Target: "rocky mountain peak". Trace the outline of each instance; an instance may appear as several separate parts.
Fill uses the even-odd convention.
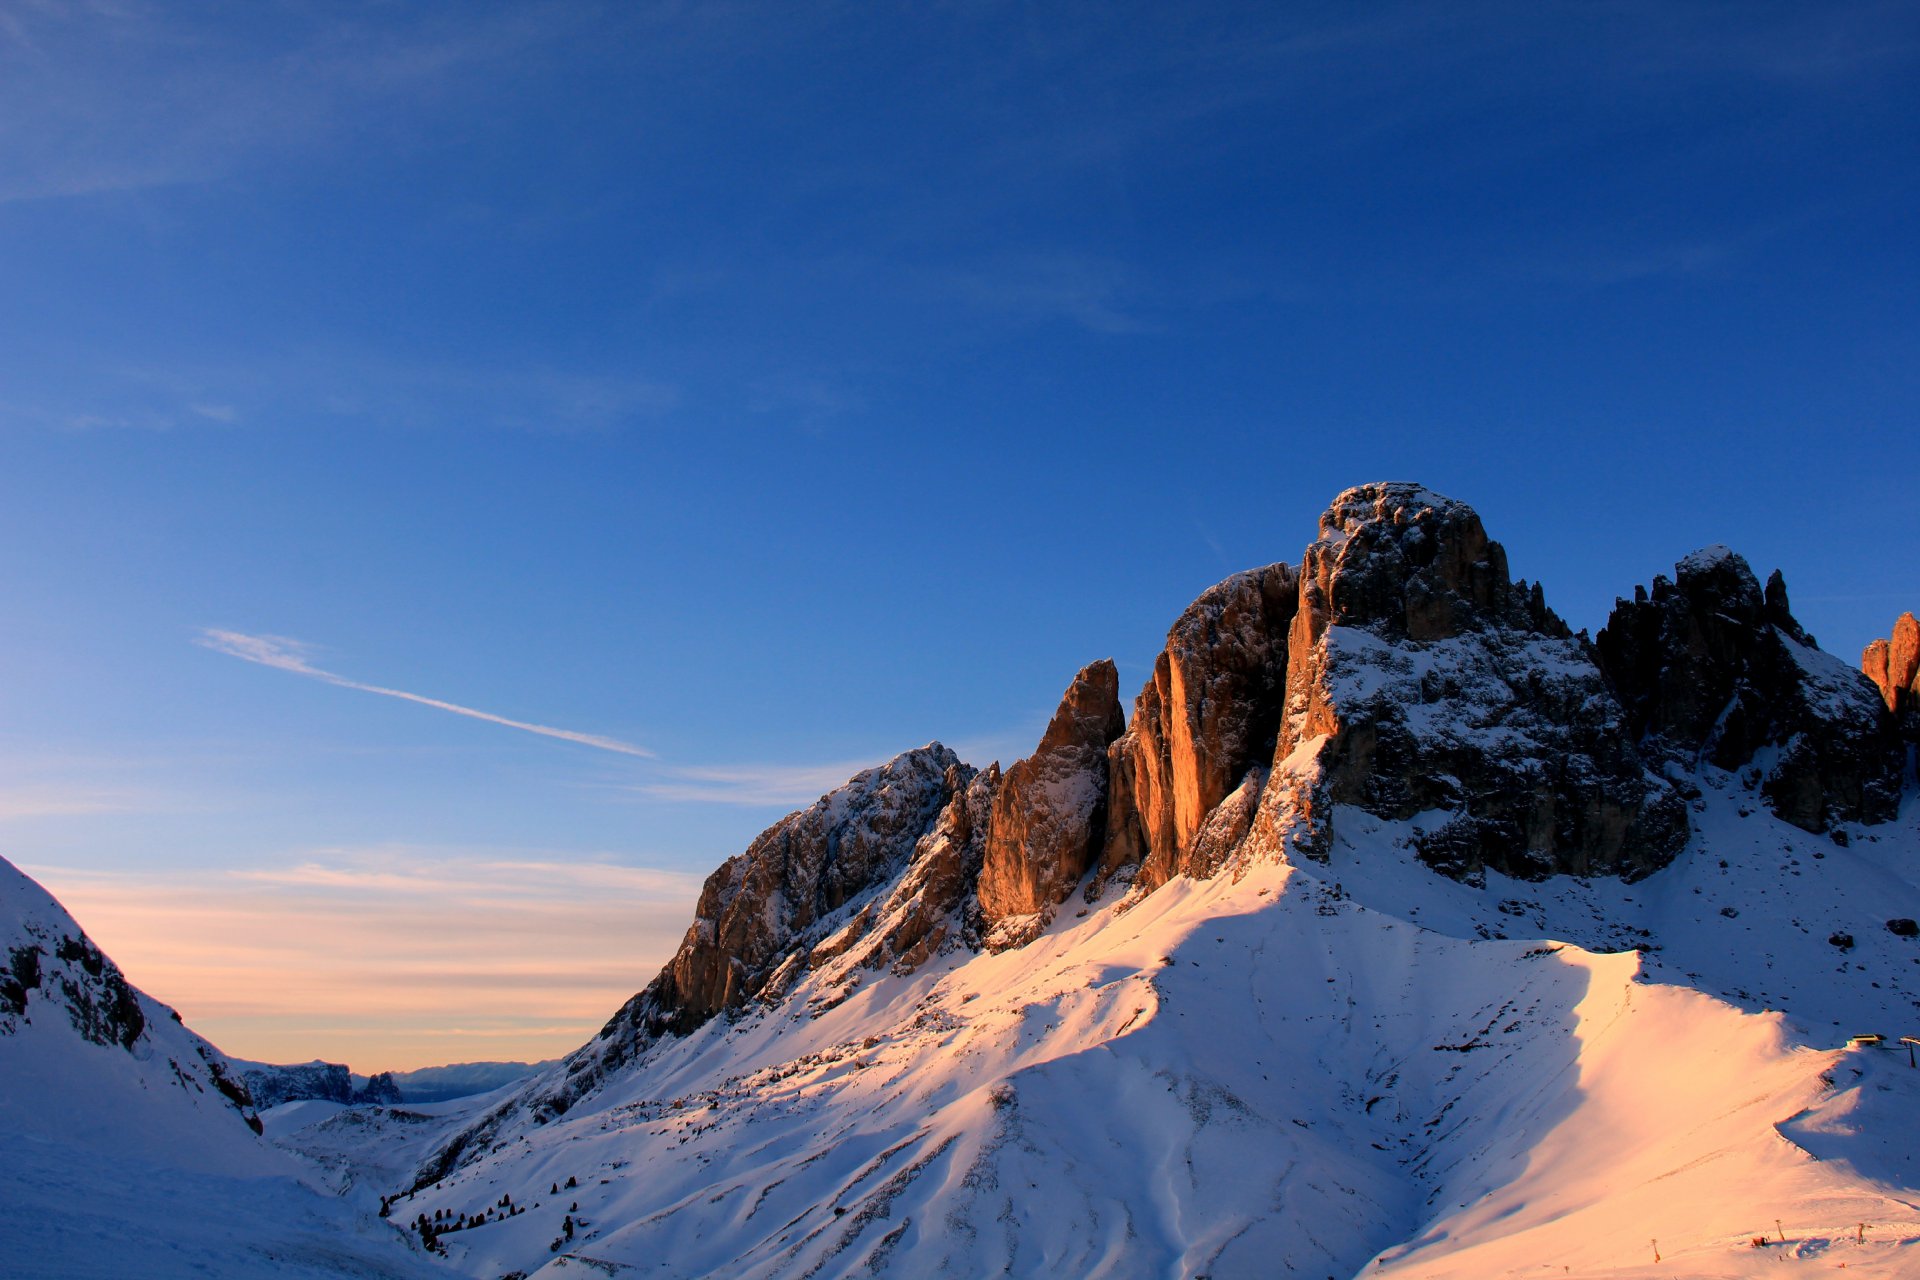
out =
[[[1249,773],[1271,759],[1285,698],[1289,632],[1299,604],[1300,579],[1290,565],[1278,563],[1236,574],[1203,592],[1173,623],[1149,681],[1136,700],[1131,727],[1112,747],[1109,770],[1112,801],[1102,861],[1102,878],[1137,867],[1136,883],[1151,888],[1183,872],[1199,872],[1207,858],[1191,856],[1203,822]]]
[[[1503,546],[1489,538],[1473,508],[1415,484],[1392,482],[1362,485],[1340,493],[1319,520],[1319,534],[1302,559],[1300,612],[1306,643],[1312,643],[1329,625],[1359,626],[1386,636],[1427,641],[1501,625],[1564,636],[1567,628],[1546,609],[1538,589],[1514,588]]]
[[[1644,875],[1669,861],[1686,839],[1684,804],[1624,740],[1623,718],[1588,647],[1548,608],[1540,587],[1510,581],[1506,555],[1471,508],[1415,484],[1375,484],[1346,491],[1334,500],[1302,562],[1299,605],[1288,641],[1286,706],[1271,768],[1252,825],[1255,846],[1327,857],[1340,806],[1410,826],[1409,840],[1423,861],[1448,876],[1473,880],[1489,868],[1527,879],[1558,873]]]
[[[1082,669],[1072,680],[1034,753],[1009,768],[993,800],[978,889],[979,904],[990,926],[1042,914],[1066,898],[1100,855],[1107,825],[1108,747],[1124,730],[1116,667],[1105,658]]]
[[[1691,767],[1700,762],[1730,771],[1745,769],[1764,752],[1771,760],[1755,779],[1778,817],[1815,832],[1841,821],[1882,821],[1892,816],[1898,801],[1901,750],[1870,680],[1822,651],[1791,613],[1784,579],[1775,571],[1764,590],[1746,560],[1722,545],[1694,551],[1676,564],[1674,577],[1658,576],[1630,600],[1620,599],[1595,641],[1596,650],[1635,739],[1651,757]]]

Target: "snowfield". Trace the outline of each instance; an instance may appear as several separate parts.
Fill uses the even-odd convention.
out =
[[[450,1267],[468,1275],[899,1276],[1778,1276],[1783,1270],[1920,1275],[1920,1078],[1901,1049],[1845,1047],[1850,1034],[1920,1032],[1920,945],[1883,927],[1892,904],[1920,902],[1913,852],[1920,806],[1841,845],[1774,820],[1730,774],[1699,787],[1696,846],[1646,881],[1451,882],[1413,861],[1401,827],[1342,809],[1329,864],[1260,863],[1204,883],[1180,879],[1141,899],[1071,908],[1033,945],[997,954],[951,956],[904,977],[828,963],[775,1007],[657,1044],[632,1070],[555,1122],[539,1124],[512,1107],[485,1157],[395,1205],[394,1219],[476,1213],[508,1194],[525,1213],[442,1236]],[[367,1152],[431,1151],[433,1135],[392,1122],[362,1128]],[[344,1151],[335,1119],[293,1137]],[[1844,926],[1857,940],[1846,952],[1826,940]]]
[[[1920,1077],[1896,1039],[1920,1032],[1920,940],[1895,936],[1882,918],[1919,899],[1920,796],[1895,824],[1852,830],[1845,846],[1771,818],[1738,776],[1698,775],[1694,844],[1673,866],[1633,885],[1606,878],[1458,884],[1414,860],[1413,828],[1341,808],[1328,863],[1256,860],[1206,882],[1180,878],[1145,896],[1069,906],[1026,948],[945,956],[904,977],[829,961],[778,1002],[660,1043],[557,1121],[537,1124],[517,1103],[543,1080],[453,1102],[394,1108],[294,1102],[265,1113],[267,1140],[254,1137],[230,1102],[169,1068],[203,1045],[152,1000],[135,1051],[80,1039],[58,1005],[37,1003],[0,1044],[8,1276],[797,1276],[1416,1277],[1746,1277],[1845,1269],[1858,1276],[1920,1276]],[[482,1157],[374,1216],[454,1134],[494,1110],[504,1119]],[[56,903],[16,875],[10,923],[79,935]],[[481,1214],[485,1224],[443,1233],[444,1258],[419,1251],[414,1216]],[[1849,1036],[1872,1032],[1884,1046],[1848,1047]]]

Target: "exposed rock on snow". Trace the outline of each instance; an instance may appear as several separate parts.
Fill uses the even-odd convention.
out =
[[[677,1030],[690,1030],[724,1008],[737,1007],[755,995],[793,953],[819,940],[839,911],[876,887],[890,883],[905,867],[913,849],[954,795],[956,755],[935,742],[861,774],[806,809],[782,819],[714,873],[703,887],[694,922],[676,956],[641,1000],[651,1003],[646,1019]]]
[[[265,1274],[292,1280],[432,1276],[432,1270],[409,1252],[398,1232],[375,1217],[372,1192],[342,1199],[303,1183],[304,1166],[257,1137],[262,1127],[245,1086],[226,1058],[182,1024],[175,1012],[133,987],[52,896],[4,860],[0,860],[0,1150],[0,1272],[25,1277],[142,1277],[158,1280],[248,1280]]]
[[[1449,877],[1477,877],[1489,868],[1528,879],[1558,873],[1641,876],[1665,864],[1681,849],[1687,834],[1684,804],[1667,781],[1650,773],[1624,734],[1624,719],[1588,649],[1546,605],[1540,587],[1509,581],[1505,554],[1469,507],[1413,485],[1380,483],[1343,492],[1320,521],[1320,536],[1306,551],[1289,645],[1286,706],[1273,771],[1254,824],[1259,844],[1322,857],[1330,836],[1332,805],[1345,803],[1387,820],[1419,819],[1412,836],[1423,860]]]
[[[1070,894],[1100,854],[1106,825],[1108,748],[1124,729],[1116,670],[1110,659],[1084,667],[1072,681],[1034,753],[1009,767],[994,796],[977,891],[982,913],[1003,941],[1021,937],[1022,923],[1045,915]]]
[[[1868,678],[1820,650],[1790,612],[1785,585],[1777,571],[1763,590],[1744,559],[1722,546],[1690,554],[1677,565],[1674,579],[1655,577],[1651,592],[1636,587],[1634,600],[1621,599],[1595,641],[1603,666],[1627,713],[1631,733],[1654,759],[1690,768],[1702,762],[1731,771],[1753,768],[1768,805],[1783,819],[1815,833],[1839,822],[1885,822],[1897,809],[1904,752]]]
[[[724,1010],[738,1010],[754,999],[778,1000],[804,972],[816,949],[840,934],[846,951],[872,927],[878,897],[896,898],[907,888],[900,878],[924,840],[932,858],[910,899],[924,906],[923,930],[907,947],[926,940],[944,909],[953,878],[977,875],[978,863],[967,858],[974,809],[964,802],[975,774],[937,741],[863,772],[807,808],[781,819],[707,878],[683,944],[657,977],[615,1014],[597,1036],[450,1142],[421,1174],[423,1184],[441,1176],[524,1109],[539,1120],[562,1115],[663,1035],[690,1033]],[[902,920],[901,937],[913,935],[915,924]]]

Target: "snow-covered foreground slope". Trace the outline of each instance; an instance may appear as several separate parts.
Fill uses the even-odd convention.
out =
[[[219,1052],[181,1025],[172,1010],[131,987],[51,895],[0,859],[0,945],[8,981],[0,986],[0,1274],[10,1277],[87,1278],[418,1276],[430,1272],[392,1228],[373,1217],[361,1199],[340,1199],[308,1185],[302,1165],[254,1134],[250,1104]]]
[[[1739,790],[1704,793],[1702,824],[1749,823],[1754,837],[1729,856],[1779,856],[1780,901],[1725,918],[1703,888],[1719,860],[1692,857],[1641,883],[1558,881],[1472,890],[1413,862],[1405,834],[1344,817],[1330,865],[1265,864],[1064,916],[1027,948],[957,957],[901,977],[827,963],[773,1009],[658,1043],[632,1070],[554,1123],[515,1117],[493,1135],[494,1151],[396,1207],[395,1216],[474,1213],[509,1193],[525,1215],[443,1236],[452,1263],[471,1273],[714,1275],[1498,1276],[1773,1275],[1785,1261],[1887,1276],[1920,1272],[1920,1183],[1910,1154],[1920,1093],[1903,1053],[1848,1048],[1823,1025],[1807,1030],[1664,980],[1691,966],[1717,987],[1786,994],[1818,1024],[1851,1019],[1896,1036],[1918,1024],[1908,975],[1870,985],[1920,954],[1911,941],[1866,937],[1844,962],[1825,941],[1830,915],[1860,921],[1892,892],[1914,901],[1913,873],[1876,850],[1912,847],[1914,815],[1847,850],[1743,807]],[[1656,963],[1601,950],[1628,904],[1671,942]],[[1823,877],[1818,895],[1792,893],[1813,864]],[[1793,918],[1820,936],[1801,948]]]

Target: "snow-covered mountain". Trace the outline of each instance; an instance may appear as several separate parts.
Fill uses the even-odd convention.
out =
[[[709,877],[679,951],[587,1045],[488,1096],[400,1109],[298,1101],[269,1115],[269,1133],[343,1215],[392,1198],[390,1225],[344,1238],[445,1275],[1318,1277],[1771,1276],[1796,1270],[1920,1276],[1920,1077],[1899,1037],[1920,1035],[1920,789],[1915,786],[1920,625],[1905,617],[1858,671],[1822,652],[1793,616],[1786,589],[1722,547],[1696,552],[1618,605],[1597,637],[1571,633],[1464,505],[1413,485],[1381,484],[1341,493],[1301,558],[1229,577],[1183,612],[1127,717],[1110,661],[1082,669],[1029,757],[976,770],[938,742],[902,754],[778,822]],[[229,1102],[169,1084],[199,1111],[187,1117],[148,1068],[114,1086],[119,1130],[220,1121],[219,1184],[139,1220],[197,1261],[210,1204],[255,1242],[286,1226],[247,1206],[238,1160],[271,1157]],[[0,1036],[7,1092],[27,1078],[48,1143],[89,1124],[92,1101],[60,1083],[79,1050],[125,1055],[127,997],[105,979],[82,1000],[22,1007],[56,1030],[43,1077],[19,1077]],[[129,1181],[109,1162],[73,1174],[55,1156],[14,1178],[35,1223]],[[249,1272],[224,1255],[206,1274],[313,1274],[312,1254],[289,1249]]]
[[[184,1026],[174,1011],[137,990],[52,897],[8,862],[0,864],[0,1154],[0,1274],[25,1278],[224,1277],[410,1277],[430,1273],[399,1232],[376,1218],[377,1192],[342,1198],[309,1185],[302,1165],[261,1138],[253,1101],[226,1057]]]
[[[451,1264],[472,1274],[1312,1276],[1773,1275],[1781,1265],[1920,1275],[1920,1078],[1896,1038],[1920,1032],[1920,802],[1912,788],[1911,732],[1868,677],[1823,653],[1794,618],[1778,574],[1763,587],[1738,555],[1711,547],[1621,602],[1598,637],[1570,634],[1536,585],[1517,583],[1471,509],[1414,485],[1384,484],[1340,494],[1302,559],[1230,577],[1182,614],[1128,720],[1110,662],[1080,671],[1031,757],[977,771],[937,743],[906,753],[776,824],[709,879],[679,953],[583,1048],[457,1123],[362,1122],[352,1142],[416,1169],[394,1217],[471,1224],[439,1236]],[[319,1125],[306,1141],[351,1146]]]

